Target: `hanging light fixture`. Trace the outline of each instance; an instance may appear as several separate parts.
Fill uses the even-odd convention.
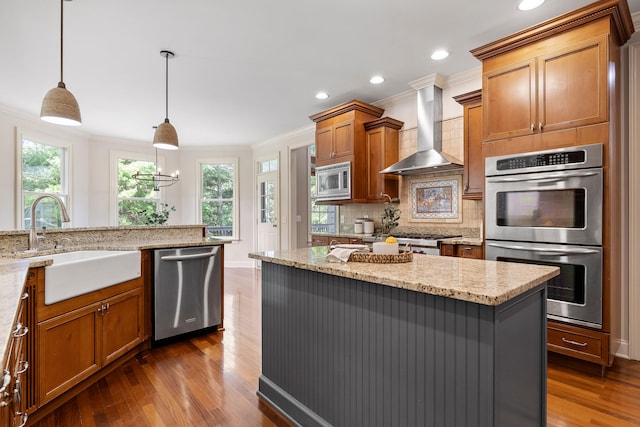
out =
[[[132,176],[136,181],[150,183],[154,186],[154,191],[159,191],[161,187],[165,187],[173,185],[179,181],[179,170],[170,175],[162,174],[161,170],[158,166],[158,160],[157,147],[155,150],[155,165],[156,173],[141,173],[140,171],[136,171]]]
[[[72,93],[67,90],[63,80],[63,4],[64,0],[61,0],[60,17],[60,81],[56,87],[48,91],[44,98],[42,103],[40,116],[42,120],[53,123],[70,126],[77,126],[81,125],[81,117],[78,103]]]
[[[166,64],[165,105],[166,111],[164,122],[157,126],[154,136],[153,145],[157,148],[174,150],[179,148],[177,133],[173,125],[170,124],[168,117],[168,60],[175,56],[173,52],[164,50],[159,53],[166,59]]]

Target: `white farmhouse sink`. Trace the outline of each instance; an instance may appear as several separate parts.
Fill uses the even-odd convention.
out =
[[[53,264],[45,267],[45,305],[51,304],[139,277],[141,273],[141,256],[140,251],[94,251],[88,250],[62,253],[29,258],[33,260],[40,260],[53,259]]]

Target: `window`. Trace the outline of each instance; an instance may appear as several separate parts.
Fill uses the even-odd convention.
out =
[[[207,234],[211,236],[238,239],[237,202],[237,174],[238,164],[237,159],[226,161],[199,161],[200,181],[200,189],[199,194],[201,222],[206,225]]]
[[[160,202],[160,196],[159,191],[155,191],[152,183],[148,182],[140,182],[131,177],[137,171],[144,173],[155,173],[156,167],[155,162],[146,156],[133,153],[114,153],[112,157],[115,164],[117,181],[116,184],[116,225],[144,225],[148,224],[148,215],[155,213],[158,209]]]
[[[31,218],[31,205],[40,195],[51,194],[60,197],[67,208],[71,217],[71,210],[69,204],[68,166],[70,149],[68,145],[38,142],[33,138],[21,134],[18,150],[21,166],[18,178],[21,189],[21,200],[18,206],[18,228],[30,228],[33,219],[36,228],[57,228],[63,226],[60,209],[54,200],[50,198],[43,199],[36,205],[35,218]]]
[[[315,164],[315,145],[311,145],[309,150],[311,161],[310,192],[311,206],[311,213],[310,217],[311,221],[311,233],[335,233],[337,232],[338,207],[330,205],[320,205],[316,204],[316,187]]]

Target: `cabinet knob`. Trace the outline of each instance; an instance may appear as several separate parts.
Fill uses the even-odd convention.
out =
[[[531,130],[532,132],[535,131],[535,124],[532,123],[531,126]]]
[[[542,122],[540,122],[539,125],[539,130],[542,131],[544,126]]]

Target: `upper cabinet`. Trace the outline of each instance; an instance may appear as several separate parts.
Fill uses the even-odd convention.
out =
[[[387,194],[392,198],[398,196],[398,177],[378,174],[381,170],[398,161],[398,150],[399,130],[404,123],[388,117],[380,118],[385,110],[363,102],[354,100],[309,117],[316,123],[316,166],[323,166],[345,162],[351,162],[351,200],[336,200],[335,203],[355,202],[362,203],[381,203],[386,200],[381,194]],[[334,203],[329,200],[322,203]]]
[[[346,161],[353,161],[355,156],[359,156],[364,153],[364,144],[365,136],[364,123],[380,118],[385,110],[360,101],[353,100],[309,117],[316,123],[316,166],[323,166]]]
[[[485,155],[499,155],[583,143],[579,139],[601,139],[609,136],[610,113],[618,95],[612,90],[617,77],[611,65],[620,61],[620,47],[634,31],[626,2],[617,0],[600,0],[569,13],[473,50],[472,54],[482,60],[483,76],[483,139],[485,143],[502,141],[502,145],[485,148]]]
[[[555,45],[564,47],[542,55],[520,61],[523,52],[512,53],[515,62],[495,68],[485,69],[483,73],[483,87],[485,91],[484,112],[484,140],[494,140],[608,122],[607,44],[609,38],[605,35],[591,37],[594,29],[588,28],[575,30],[571,38],[561,36]],[[585,37],[589,39],[580,42],[570,43],[574,37],[579,39]]]
[[[455,101],[464,106],[464,164],[463,187],[463,198],[468,199],[477,200],[482,199],[483,193],[485,173],[482,149],[483,129],[483,124],[482,89],[459,95],[454,97]]]
[[[365,133],[366,153],[367,161],[365,162],[366,172],[366,198],[368,202],[385,202],[385,194],[392,198],[397,198],[399,191],[399,175],[379,174],[380,171],[397,162],[399,157],[399,131],[402,127],[404,123],[400,121],[387,117],[365,123]]]

